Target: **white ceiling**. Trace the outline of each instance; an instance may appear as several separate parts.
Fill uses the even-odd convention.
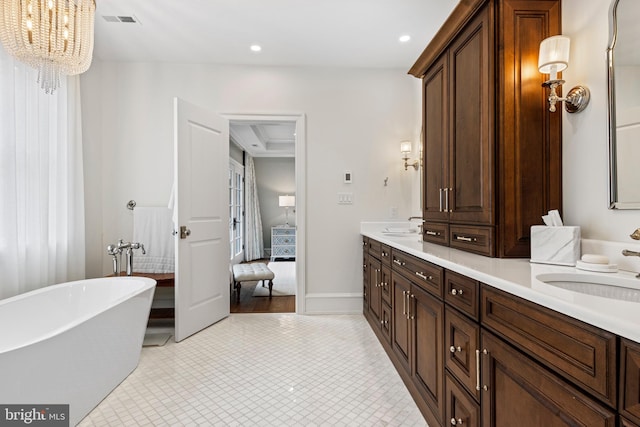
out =
[[[295,154],[295,137],[296,125],[295,121],[258,121],[230,120],[230,139],[253,157],[293,157]]]
[[[371,67],[399,68],[408,70],[459,0],[97,0],[97,8],[94,56],[99,59],[113,61],[155,61],[289,66]],[[108,22],[103,16],[133,16],[138,23]],[[411,41],[401,44],[397,39],[404,34],[411,35]],[[262,52],[252,53],[249,48],[252,44],[262,45]]]
[[[384,68],[398,68],[405,72],[409,69],[456,5],[459,0],[97,0],[94,57],[107,61],[137,61],[282,66]],[[231,139],[255,157],[275,156],[282,157],[293,156],[295,144],[295,122],[232,122],[230,129]],[[252,44],[259,44],[263,50],[257,54],[249,49]],[[401,35],[411,35],[411,41],[404,43],[398,42]],[[134,23],[124,22],[117,17],[133,17]]]

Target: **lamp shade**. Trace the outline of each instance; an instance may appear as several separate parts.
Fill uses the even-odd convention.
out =
[[[411,153],[412,149],[412,145],[411,141],[401,141],[400,144],[400,149],[401,153],[408,154],[406,153]]]
[[[286,195],[284,196],[279,196],[279,207],[291,207],[295,206],[295,196],[292,196]]]
[[[538,68],[541,74],[553,74],[562,71],[568,67],[569,60],[570,40],[568,37],[559,35],[544,39],[540,44],[538,63]]]

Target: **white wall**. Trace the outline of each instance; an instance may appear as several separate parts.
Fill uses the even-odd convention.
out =
[[[131,212],[124,209],[128,199],[135,199],[139,205],[166,205],[172,179],[172,98],[176,96],[222,113],[305,113],[307,117],[307,207],[307,293],[333,295],[361,293],[359,221],[389,219],[391,206],[398,207],[400,220],[419,212],[418,173],[412,170],[405,172],[401,166],[398,143],[402,139],[419,140],[420,81],[406,75],[406,70],[322,69],[216,66],[185,64],[133,63],[102,63],[96,60],[90,70],[82,76],[87,216],[87,275],[96,277],[109,272],[109,261],[104,249],[108,243],[131,236]],[[567,89],[580,82],[590,87],[592,99],[586,110],[578,114],[563,113],[563,141],[564,219],[567,224],[581,226],[583,238],[630,242],[628,235],[640,225],[640,212],[608,210],[607,123],[607,83],[605,54],[608,38],[609,0],[563,0],[563,33],[572,39],[570,67],[563,73]],[[354,192],[354,205],[338,206],[336,192]],[[354,183],[349,185],[342,182],[343,170],[353,171]]]
[[[285,224],[287,215],[284,208],[280,207],[278,197],[282,195],[295,195],[296,190],[295,175],[295,158],[254,158],[254,163],[263,230],[264,248],[270,250],[271,244],[271,227],[273,226]],[[294,208],[289,208],[289,225],[293,226],[296,225]]]
[[[398,217],[404,219],[418,210],[418,171],[403,171],[398,142],[404,139],[419,140],[420,81],[408,75],[404,69],[390,70],[248,67],[158,63],[114,63],[95,60],[90,70],[82,76],[87,205],[87,275],[99,276],[109,272],[109,260],[104,251],[108,243],[131,237],[132,215],[124,206],[132,198],[141,206],[165,206],[168,200],[172,181],[173,131],[172,100],[174,96],[221,113],[306,113],[306,159],[298,159],[306,163],[306,255],[306,294],[329,295],[328,299],[361,295],[361,262],[359,228],[360,221],[389,219],[391,207],[398,207]],[[354,192],[354,204],[347,206],[337,204],[337,192]],[[353,184],[343,184],[342,174],[345,169],[353,172]],[[352,306],[343,306],[338,310],[350,310]]]
[[[583,84],[589,87],[591,94],[590,104],[582,113],[570,114],[563,112],[563,153],[564,215],[566,224],[581,226],[583,238],[623,242],[633,242],[628,236],[634,230],[640,226],[640,212],[636,210],[608,210],[608,186],[607,85],[607,74],[606,53],[609,37],[608,21],[610,4],[610,0],[563,0],[562,6],[563,16],[563,33],[571,38],[570,66],[562,75],[566,81],[564,92],[578,84]]]

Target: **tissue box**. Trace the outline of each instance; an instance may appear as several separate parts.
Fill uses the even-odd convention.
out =
[[[581,238],[579,226],[531,226],[531,263],[555,264],[560,265],[575,266],[578,259],[580,259],[580,240]]]

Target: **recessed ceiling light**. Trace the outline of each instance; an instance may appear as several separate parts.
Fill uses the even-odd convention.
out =
[[[403,35],[399,37],[399,41],[403,43],[410,41],[411,37],[408,35]]]
[[[256,52],[260,52],[262,50],[261,46],[257,45],[251,45],[250,47],[251,51]]]

